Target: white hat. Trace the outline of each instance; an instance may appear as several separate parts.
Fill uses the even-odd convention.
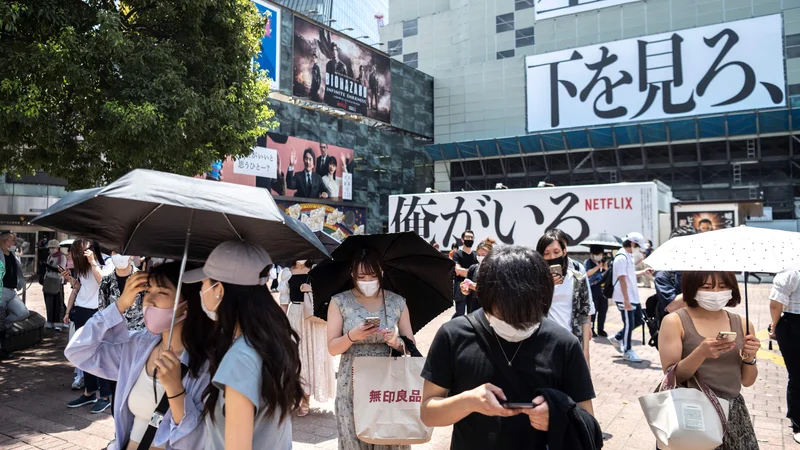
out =
[[[629,241],[633,243],[635,243],[641,247],[644,248],[647,242],[642,234],[638,232],[630,232],[624,239],[625,241]]]
[[[273,263],[270,257],[263,248],[243,241],[227,241],[217,246],[211,253],[202,268],[189,271],[184,274],[183,282],[188,284],[201,282],[205,279],[211,279],[221,282],[242,286],[255,286],[267,284],[267,276],[263,275],[264,269]]]
[[[60,244],[58,240],[53,239],[53,240],[48,241],[47,248],[51,249],[56,248],[60,248]]]

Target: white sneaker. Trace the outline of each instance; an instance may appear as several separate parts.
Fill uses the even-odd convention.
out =
[[[54,327],[53,323],[49,322],[46,322],[44,328],[47,329],[53,329]]]
[[[612,345],[619,353],[623,354],[624,352],[624,342],[621,340],[619,340],[614,337],[609,337],[608,339]]]
[[[82,376],[78,375],[76,375],[72,384],[71,389],[74,390],[79,390],[84,388],[84,380]]]
[[[623,360],[631,362],[638,363],[642,362],[641,358],[637,355],[633,349],[631,349],[624,353]]]

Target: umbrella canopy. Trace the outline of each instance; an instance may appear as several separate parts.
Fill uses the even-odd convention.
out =
[[[137,169],[104,187],[72,192],[38,216],[33,222],[75,236],[97,240],[103,246],[123,254],[144,255],[182,260],[187,240],[187,231],[191,229],[191,244],[188,250],[188,260],[203,261],[217,245],[228,240],[246,240],[267,250],[274,260],[301,258],[311,259],[329,257],[329,253],[308,228],[284,214],[266,189],[219,182],[142,169]]]
[[[644,263],[656,270],[678,271],[720,271],[776,273],[800,266],[800,233],[743,226],[730,228],[693,235],[673,238],[664,243],[645,259]]]
[[[72,244],[74,241],[74,239],[68,239],[61,241],[59,244],[60,247],[63,247],[70,248]]]
[[[433,248],[430,244],[413,232],[378,235],[350,236],[332,253],[333,260],[322,262],[310,272],[311,281],[314,297],[314,312],[317,317],[327,319],[327,310],[332,296],[352,288],[351,261],[356,254],[364,249],[374,249],[382,255],[384,271],[384,288],[403,296],[406,300],[412,327],[415,333],[440,314],[452,306],[452,283],[455,265],[450,259]]]
[[[588,246],[595,245],[603,247],[607,249],[617,249],[622,248],[623,240],[620,238],[612,234],[603,232],[589,236],[586,239],[579,243],[579,245]]]
[[[341,242],[327,233],[323,231],[318,231],[314,233],[326,249],[327,250],[332,253],[340,244],[341,246]]]

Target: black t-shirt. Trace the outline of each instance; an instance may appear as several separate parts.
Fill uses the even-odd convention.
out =
[[[469,254],[463,251],[463,249],[459,249],[454,252],[452,259],[454,262],[462,268],[467,269],[478,263],[477,255],[475,251],[473,251]],[[455,280],[456,284],[454,288],[456,295],[456,300],[461,301],[465,299],[465,296],[460,291],[460,284],[465,278],[456,275]]]
[[[510,358],[521,344],[518,354],[513,360],[513,367],[532,392],[538,388],[551,388],[560,390],[577,402],[587,401],[595,397],[590,373],[580,344],[576,337],[546,317],[535,333],[520,344],[508,342],[500,338],[501,344]],[[473,389],[486,383],[491,383],[501,388],[510,401],[529,402],[533,399],[513,399],[513,389],[482,349],[472,326],[465,317],[459,317],[444,324],[438,331],[431,345],[422,374],[423,378],[449,391],[448,397]],[[452,450],[474,449],[479,450],[545,449],[546,435],[531,428],[528,416],[524,414],[507,418],[490,417],[474,413],[454,424],[451,445]],[[491,330],[483,310],[479,309],[472,314],[486,329]]]
[[[124,292],[126,284],[130,276],[131,275],[127,276],[122,277],[122,276],[115,275],[117,279],[117,284],[121,295]]]
[[[6,271],[3,280],[3,287],[10,289],[17,289],[17,265],[16,258],[13,252],[9,252],[9,254],[5,256],[5,269]]]

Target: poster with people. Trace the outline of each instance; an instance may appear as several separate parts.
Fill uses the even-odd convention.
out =
[[[726,211],[696,212],[690,211],[680,211],[676,212],[677,222],[679,226],[692,226],[700,232],[712,231],[727,228],[731,228],[735,226],[735,220],[736,210],[728,210]]]
[[[352,201],[352,192],[343,191],[344,178],[353,175],[354,151],[350,149],[274,133],[269,134],[259,139],[252,155],[248,157],[235,160],[229,157],[221,170],[223,181],[270,189],[273,195],[312,199],[343,200]]]
[[[391,82],[390,61],[388,57],[363,44],[320,27],[295,16],[294,23],[294,37],[293,68],[294,72],[293,93],[296,97],[300,97],[375,119],[390,124],[391,114]]]
[[[268,2],[261,0],[253,0],[254,3],[259,13],[264,19],[264,34],[261,40],[261,49],[255,58],[254,62],[258,69],[268,71],[268,77],[272,80],[272,88],[277,90],[279,81],[280,57],[280,25],[281,19],[280,12],[280,8]]]

